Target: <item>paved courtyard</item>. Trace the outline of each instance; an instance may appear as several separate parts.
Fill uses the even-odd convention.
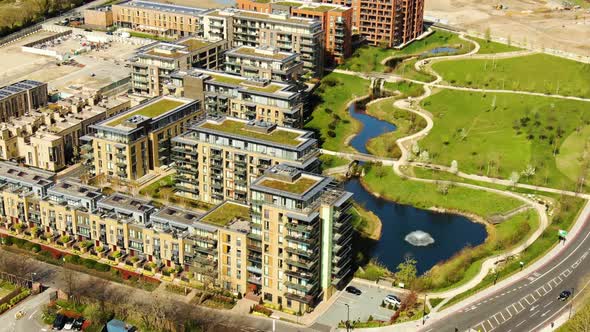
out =
[[[350,307],[350,319],[355,320],[366,321],[371,314],[375,320],[389,320],[395,311],[380,307],[385,295],[392,294],[397,295],[401,299],[403,295],[394,293],[391,291],[380,288],[376,286],[371,286],[352,281],[350,284],[361,290],[362,294],[359,296],[351,294],[343,290],[339,297],[330,308],[317,319],[316,324],[326,325],[332,327],[336,327],[340,321],[345,321],[347,318],[347,303]]]

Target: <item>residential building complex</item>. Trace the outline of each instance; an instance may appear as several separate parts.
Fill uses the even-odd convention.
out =
[[[354,11],[353,16],[353,23],[357,28],[359,33],[372,45],[390,47],[400,47],[410,42],[422,34],[423,26],[424,0],[321,0],[324,2],[345,5],[352,7]]]
[[[314,19],[294,17],[288,14],[280,14],[262,13],[232,9],[216,10],[203,14],[203,36],[209,40],[223,39],[228,40],[232,47],[245,46],[274,48],[279,51],[292,52],[300,54],[306,70],[316,76],[323,76],[324,54],[324,36],[322,28],[322,23]]]
[[[107,106],[89,106],[83,103],[77,104],[65,100],[38,111],[31,111],[22,116],[0,124],[0,160],[13,160],[29,166],[51,171],[58,171],[77,161],[80,153],[81,137],[90,133],[90,126],[103,120],[118,111],[128,108],[129,101],[110,99],[100,104]]]
[[[196,8],[156,2],[137,0],[131,0],[112,5],[112,14],[114,24],[118,27],[159,34],[160,35],[182,37],[195,34],[199,34],[202,14],[207,12],[207,9]]]
[[[209,285],[214,285],[236,293],[253,293],[260,296],[266,301],[294,311],[304,312],[326,299],[351,275],[351,216],[349,212],[351,194],[332,187],[332,179],[284,166],[275,166],[254,182],[251,188],[251,206],[234,202],[226,201],[204,214],[168,205],[157,210],[149,201],[117,193],[105,197],[98,188],[67,180],[55,183],[53,173],[44,173],[0,161],[0,224],[4,227],[18,229],[35,237],[41,236],[51,242],[66,241],[71,245],[84,241],[93,244],[92,252],[103,257],[116,253],[123,259],[138,264],[153,263],[161,267],[182,267],[190,277]]]
[[[317,20],[321,22],[324,34],[325,54],[327,60],[334,63],[342,63],[344,59],[350,56],[352,51],[351,38],[352,38],[353,12],[351,8],[340,5],[324,3],[318,3],[299,1],[286,1],[246,0],[236,0],[236,6],[240,9],[265,13],[287,13],[294,17],[309,18]]]
[[[249,186],[269,168],[274,165],[283,164],[299,169],[314,172],[319,170],[318,143],[310,131],[280,127],[276,125],[257,121],[250,121],[233,118],[222,117],[220,118],[207,118],[192,126],[186,133],[172,139],[173,145],[173,159],[176,165],[177,176],[176,181],[177,194],[193,199],[211,203],[219,203],[225,200],[247,202]]]
[[[210,42],[200,38],[191,36],[184,38],[173,43],[161,42],[151,44],[141,48],[136,52],[135,59],[132,63],[132,89],[135,94],[146,95],[151,97],[163,95],[164,90],[164,86],[170,82],[170,74],[175,71],[180,70],[186,70],[194,67],[210,69],[216,69],[222,67],[224,61],[223,52],[226,48],[227,44],[224,40],[214,42]]]
[[[185,126],[202,115],[201,101],[166,96],[152,99],[146,103],[138,105],[123,113],[91,126],[96,132],[85,137],[87,143],[83,146],[86,165],[94,165],[93,175],[105,175],[110,178],[115,178],[128,181],[136,180],[147,174],[169,164],[171,148],[170,143],[171,138],[182,133]]]
[[[297,87],[291,84],[273,82],[269,80],[243,77],[220,72],[197,69],[193,69],[187,72],[178,72],[172,75],[172,83],[176,88],[178,95],[202,101],[207,114],[216,115],[225,115],[238,118],[252,120],[258,120],[287,127],[299,128],[303,127],[303,102],[302,94],[297,91]]]
[[[104,6],[102,7],[97,7],[93,8],[85,9],[83,13],[84,17],[84,24],[88,26],[104,29],[111,27],[114,23],[112,10],[110,6]]]
[[[0,88],[0,122],[4,122],[8,121],[12,118],[24,115],[25,113],[46,105],[48,100],[48,92],[46,83],[30,80],[25,80],[9,85]]]
[[[300,55],[295,53],[281,51],[271,48],[256,48],[248,46],[241,46],[225,52],[224,72],[242,76],[248,78],[257,78],[281,82],[286,82],[297,81],[303,72],[303,62],[300,61]]]

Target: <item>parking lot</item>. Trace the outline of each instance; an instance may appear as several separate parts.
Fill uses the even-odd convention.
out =
[[[347,318],[347,303],[350,308],[350,319],[355,320],[366,321],[371,314],[375,320],[389,320],[395,311],[381,307],[382,301],[386,295],[391,294],[398,296],[401,300],[403,298],[402,294],[393,292],[375,286],[370,286],[353,281],[349,284],[361,290],[363,294],[356,296],[343,290],[333,305],[323,314],[318,318],[317,323],[334,327],[336,327],[340,321],[345,321]]]

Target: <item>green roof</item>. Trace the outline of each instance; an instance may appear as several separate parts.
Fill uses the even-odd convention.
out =
[[[264,52],[255,48],[243,46],[238,48],[233,52],[240,54],[249,55],[267,58],[271,59],[280,60],[284,59],[291,55],[287,54],[289,53],[281,52],[272,53],[270,52]]]
[[[218,75],[207,73],[209,75],[216,81],[222,83],[239,86],[252,90],[269,93],[274,93],[282,88],[282,86],[272,83],[268,84],[265,86],[257,86],[249,84],[248,83],[247,79],[240,77],[232,77],[228,75]]]
[[[132,112],[122,114],[116,117],[111,121],[105,124],[108,126],[114,127],[121,124],[126,120],[131,117],[136,115],[140,115],[152,118],[163,114],[180,106],[185,104],[185,102],[175,100],[165,99],[161,99],[157,101],[140,108]]]
[[[186,40],[179,43],[180,44],[188,47],[189,51],[194,51],[211,44],[210,42],[193,38],[191,38]]]
[[[250,220],[250,211],[249,207],[237,204],[230,202],[226,202],[213,210],[203,218],[202,217],[201,221],[219,226],[225,226],[236,219]]]
[[[301,135],[299,133],[279,128],[276,128],[270,132],[266,133],[250,130],[248,128],[246,123],[239,121],[225,119],[222,123],[218,124],[207,122],[201,125],[202,128],[210,129],[224,132],[232,134],[251,137],[257,139],[293,146],[298,146],[301,142],[297,138]]]
[[[320,12],[327,12],[335,9],[335,7],[334,6],[330,6],[323,5],[319,6],[304,6],[297,8],[301,10],[306,10]]]
[[[319,180],[305,177],[301,177],[293,182],[289,182],[273,179],[265,179],[260,183],[258,185],[282,191],[297,194],[303,194],[317,183]]]

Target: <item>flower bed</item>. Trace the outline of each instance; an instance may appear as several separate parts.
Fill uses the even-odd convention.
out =
[[[250,309],[250,313],[260,313],[268,317],[272,315],[273,311],[263,306],[264,305],[253,305]]]

